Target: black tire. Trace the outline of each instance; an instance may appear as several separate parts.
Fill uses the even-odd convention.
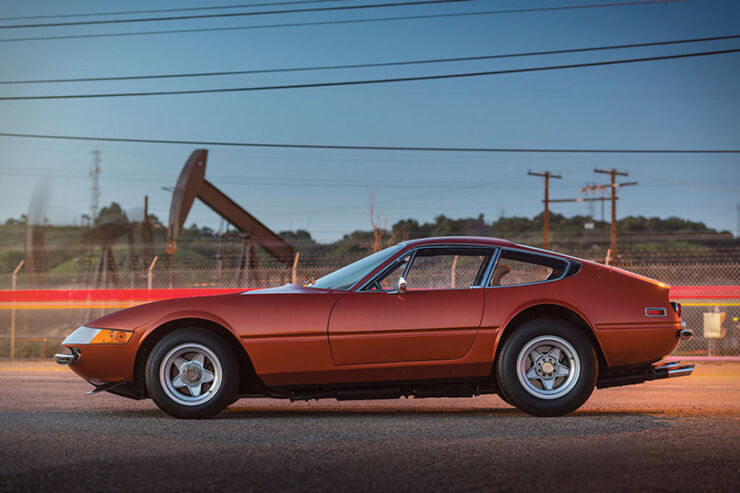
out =
[[[524,412],[538,416],[561,416],[575,411],[589,398],[596,384],[598,372],[598,361],[593,347],[587,335],[579,328],[561,319],[553,318],[539,318],[527,322],[516,328],[504,344],[496,361],[496,375],[502,398]],[[573,358],[569,357],[568,352],[573,352]]]
[[[236,400],[240,377],[240,370],[237,356],[228,343],[221,335],[205,329],[197,328],[183,328],[170,333],[155,345],[147,361],[145,371],[145,380],[148,393],[159,408],[173,417],[188,419],[198,419],[207,418],[217,415]],[[190,371],[186,373],[177,370],[176,361],[187,362]],[[193,392],[188,385],[177,387],[185,382],[189,374],[193,380],[187,380],[193,387]],[[203,364],[197,355],[202,355]],[[176,356],[185,350],[181,357]]]
[[[497,395],[503,400],[503,401],[509,405],[514,406],[507,396],[504,393],[500,388]]]

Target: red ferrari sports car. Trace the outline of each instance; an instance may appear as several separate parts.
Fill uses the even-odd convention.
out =
[[[468,237],[451,237],[406,241],[373,254],[301,287],[294,285],[223,295],[169,300],[146,304],[109,314],[78,328],[62,343],[70,351],[55,358],[95,386],[93,392],[102,390],[137,399],[151,397],[164,412],[179,418],[213,417],[241,397],[269,397],[299,400],[334,398],[339,400],[414,397],[466,397],[496,393],[513,406],[533,415],[558,416],[577,410],[596,388],[634,384],[656,379],[691,374],[693,366],[657,362],[693,333],[681,325],[681,305],[669,301],[667,285],[623,270],[497,239]]]

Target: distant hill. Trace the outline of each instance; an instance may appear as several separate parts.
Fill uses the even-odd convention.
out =
[[[421,223],[414,219],[404,219],[385,229],[358,230],[345,234],[340,240],[330,243],[317,243],[306,230],[284,231],[278,233],[302,253],[302,262],[336,264],[365,255],[377,244],[383,246],[407,239],[435,236],[492,236],[538,247],[542,246],[543,216],[528,217],[504,217],[488,222],[482,214],[477,217],[453,219],[441,214],[432,222]],[[701,223],[674,217],[665,219],[656,217],[630,216],[618,221],[620,253],[634,260],[644,257],[687,258],[738,261],[740,242],[727,231],[717,231]],[[45,224],[43,228],[45,248],[44,264],[50,272],[65,272],[93,267],[99,258],[99,241],[89,234],[89,227]],[[603,258],[609,246],[610,224],[579,215],[568,217],[555,213],[550,213],[550,249],[585,257]],[[210,228],[191,224],[180,235],[178,252],[173,261],[182,267],[208,267],[218,258],[226,262],[235,262],[241,250],[241,241],[238,233],[232,229],[222,236]],[[106,225],[116,238],[113,249],[119,268],[133,267],[140,268],[149,260],[141,258],[141,245],[135,235],[129,233],[132,224],[118,205],[114,203],[102,209],[95,221],[96,226]],[[25,217],[7,220],[0,227],[0,272],[11,272],[24,256]],[[164,257],[165,227],[155,216],[149,216],[154,232],[154,254]],[[270,262],[264,252],[258,252],[260,258]]]

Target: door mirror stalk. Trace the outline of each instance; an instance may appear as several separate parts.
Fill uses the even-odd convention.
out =
[[[399,277],[398,283],[396,289],[391,291],[388,291],[388,294],[398,294],[398,295],[406,293],[407,289],[407,283],[404,277]]]

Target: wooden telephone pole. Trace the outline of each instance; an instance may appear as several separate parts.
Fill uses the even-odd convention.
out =
[[[606,170],[595,168],[593,172],[611,175],[610,176],[611,198],[611,240],[610,247],[612,264],[616,265],[618,263],[617,246],[617,225],[616,212],[617,190],[620,187],[636,185],[639,183],[635,182],[616,183],[616,176],[628,176],[628,173],[619,171],[613,168],[610,170]]]
[[[544,249],[549,249],[549,205],[550,201],[549,196],[549,178],[562,179],[561,175],[557,174],[553,174],[548,171],[540,173],[528,171],[528,175],[533,176],[543,177],[544,179]]]

